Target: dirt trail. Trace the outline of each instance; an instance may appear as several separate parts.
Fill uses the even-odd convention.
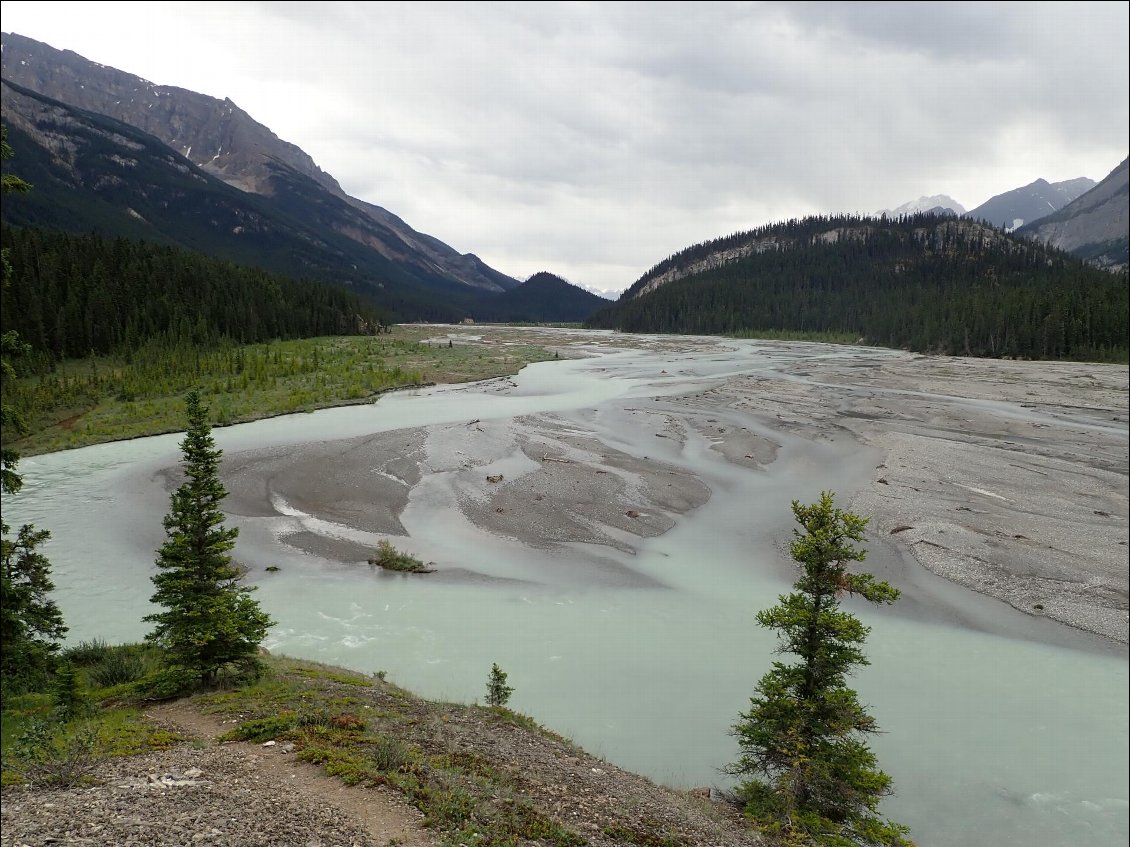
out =
[[[236,751],[247,762],[272,781],[286,784],[287,788],[311,800],[337,809],[347,818],[361,827],[380,845],[393,844],[403,847],[434,847],[436,840],[421,824],[422,815],[397,795],[385,789],[344,785],[339,779],[326,775],[319,766],[299,760],[282,745],[265,746],[248,742],[218,741],[219,737],[233,728],[238,722],[204,714],[178,701],[150,709],[147,713],[153,720],[207,746],[220,745]]]

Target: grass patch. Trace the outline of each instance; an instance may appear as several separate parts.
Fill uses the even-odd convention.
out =
[[[293,669],[293,673],[303,677],[330,680],[342,684],[365,688],[372,687],[372,681],[364,675],[342,669],[325,666],[301,667]]]
[[[297,726],[299,718],[292,712],[285,712],[276,716],[253,719],[242,723],[237,727],[220,736],[220,741],[245,741],[260,742],[274,739],[289,732]]]
[[[513,374],[529,363],[555,358],[551,352],[532,344],[449,344],[431,338],[440,331],[433,327],[405,326],[375,337],[328,337],[248,345],[229,345],[214,349],[141,349],[127,358],[100,357],[63,362],[51,373],[21,379],[5,390],[6,398],[27,420],[31,433],[11,445],[22,454],[31,455],[116,440],[183,430],[183,396],[191,387],[201,391],[217,426],[347,404],[371,402],[386,390],[436,383],[465,382]]]
[[[538,734],[555,741],[565,744],[572,744],[569,740],[540,724],[532,718],[503,706],[482,706],[478,708],[488,711],[495,718],[530,732]]]
[[[92,710],[88,716],[70,721],[61,721],[52,716],[50,699],[43,695],[21,698],[15,703],[6,703],[3,715],[3,763],[0,781],[4,785],[16,785],[28,782],[53,786],[87,785],[98,762],[109,757],[130,756],[168,747],[182,740],[179,736],[146,720],[135,706],[120,706]]]

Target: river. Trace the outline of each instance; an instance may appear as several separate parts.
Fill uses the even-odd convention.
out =
[[[649,579],[649,584],[607,584],[568,569],[569,545],[526,545],[468,524],[455,508],[440,474],[415,486],[402,517],[414,553],[441,566],[454,562],[484,578],[449,582],[389,575],[299,552],[277,540],[289,526],[369,544],[379,537],[302,514],[281,502],[276,516],[232,518],[242,531],[236,557],[250,566],[259,601],[277,622],[266,644],[273,651],[377,673],[427,697],[467,702],[482,700],[491,663],[501,665],[515,691],[510,705],[613,763],[677,787],[729,784],[719,770],[738,752],[729,731],[773,657],[774,637],[757,626],[753,616],[790,588],[780,548],[791,527],[790,499],[812,502],[824,488],[844,497],[869,481],[877,455],[845,440],[816,442],[775,431],[777,459],[755,474],[729,463],[701,437],[661,443],[628,413],[642,405],[705,390],[736,374],[764,371],[799,358],[856,355],[854,348],[736,342],[719,347],[689,345],[666,352],[605,346],[598,336],[577,336],[586,357],[527,366],[504,393],[477,386],[438,387],[386,396],[376,403],[284,417],[214,430],[226,457],[274,446],[299,453],[306,445],[410,428],[546,414],[627,454],[654,457],[696,475],[713,495],[660,536],[633,540],[634,551],[602,549],[599,555]],[[870,742],[897,791],[881,808],[927,847],[1038,845],[1108,847],[1128,841],[1128,677],[1126,655],[1071,638],[1016,637],[1028,616],[928,574],[893,570],[914,600],[913,612],[849,607],[873,628],[865,649],[872,662],[852,679],[883,731]],[[98,637],[111,641],[140,640],[168,495],[162,470],[179,461],[178,436],[166,435],[28,458],[21,465],[26,488],[5,506],[7,524],[32,522],[53,532],[46,548],[72,642]],[[718,412],[756,432],[768,432],[764,421],[731,408]],[[897,555],[877,539],[871,554],[879,566]],[[955,625],[947,608],[987,625]]]

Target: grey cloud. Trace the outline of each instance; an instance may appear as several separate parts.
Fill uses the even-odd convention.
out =
[[[413,225],[516,276],[547,268],[593,288],[623,288],[662,258],[690,244],[774,220],[816,212],[875,211],[927,194],[946,193],[969,206],[1036,178],[1101,177],[1127,154],[1127,5],[1123,3],[589,3],[234,3],[194,5],[191,19],[178,4],[151,4],[146,14],[186,35],[155,56],[129,35],[130,7],[121,7],[123,26],[75,27],[61,46],[156,80],[230,97],[284,138],[304,148],[350,192],[396,213]],[[17,20],[25,3],[5,2],[5,27]],[[23,33],[53,43],[50,30]],[[79,3],[68,18],[89,13]],[[104,7],[99,22],[115,19]]]

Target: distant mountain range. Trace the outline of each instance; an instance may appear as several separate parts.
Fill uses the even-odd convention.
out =
[[[491,301],[522,283],[486,265],[475,254],[462,254],[432,236],[417,232],[392,212],[350,196],[301,149],[281,139],[233,103],[179,88],[163,86],[19,35],[2,34],[3,118],[18,158],[11,165],[38,189],[3,212],[8,223],[41,225],[173,243],[209,254],[297,276],[316,276],[346,283],[404,319],[458,320],[506,311]],[[542,320],[566,320],[541,308]],[[593,309],[604,302],[593,296]]]
[[[840,318],[846,330],[879,343],[992,355],[1078,356],[1080,350],[1125,349],[1125,336],[1110,342],[1099,332],[1059,344],[1043,326],[1020,340],[1017,327],[1048,309],[1061,315],[1059,284],[1090,286],[1100,300],[1108,295],[1101,282],[1044,245],[1068,250],[1105,269],[1125,269],[1127,262],[1127,162],[1096,186],[1086,178],[1051,184],[1042,179],[993,198],[970,212],[946,194],[923,197],[871,218],[836,216],[772,225],[687,248],[644,274],[614,305],[546,271],[520,282],[412,227],[387,210],[350,196],[301,149],[281,139],[231,102],[151,82],[18,35],[2,34],[2,117],[17,157],[8,165],[36,189],[2,208],[6,223],[100,234],[169,244],[295,277],[341,282],[399,320],[582,321],[594,314],[592,325],[680,332],[723,332],[772,327],[784,331],[828,331]],[[846,292],[899,301],[914,314],[883,308],[864,321],[859,303],[839,303],[847,312],[814,320],[786,301],[825,291],[823,279],[834,279],[837,266]],[[967,317],[913,330],[926,310],[969,309]],[[926,276],[953,284],[954,303],[935,303],[936,292],[918,287]],[[1030,313],[1003,326],[981,316],[985,308],[1014,316],[1020,302]],[[1016,257],[1023,256],[1034,282],[1027,293],[1018,284]],[[855,279],[860,274],[886,281],[889,292]],[[752,283],[756,301],[745,299],[738,277]],[[1004,290],[1013,298],[1003,305],[990,302]],[[897,312],[902,330],[883,323]],[[1032,271],[1041,261],[1055,271]]]
[[[1127,269],[1127,170],[1125,161],[1099,184],[1086,177],[1051,183],[1041,178],[1025,186],[997,195],[969,212],[946,194],[923,197],[890,210],[882,210],[878,215],[896,218],[902,215],[931,214],[964,217],[992,224],[1006,231],[1015,231],[1068,251],[1101,267],[1113,270]]]

